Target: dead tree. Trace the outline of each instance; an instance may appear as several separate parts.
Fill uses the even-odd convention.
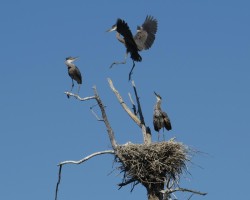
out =
[[[94,113],[97,119],[104,122],[107,129],[109,139],[113,149],[94,153],[78,161],[64,161],[58,164],[59,168],[58,181],[56,187],[55,200],[57,200],[59,186],[61,179],[61,174],[62,166],[66,164],[80,164],[95,156],[105,154],[113,154],[116,162],[119,166],[118,168],[123,175],[123,178],[120,184],[117,184],[120,188],[132,183],[132,191],[137,184],[142,184],[147,190],[148,200],[172,200],[172,194],[178,192],[188,192],[192,194],[206,195],[206,193],[179,187],[180,176],[187,170],[187,164],[190,160],[190,155],[192,151],[189,147],[175,140],[174,138],[164,142],[152,143],[150,129],[145,123],[141,106],[136,87],[133,81],[132,82],[134,92],[137,106],[135,104],[130,94],[129,94],[131,102],[133,106],[133,111],[128,107],[119,93],[114,86],[111,79],[108,79],[109,86],[116,96],[121,106],[130,117],[138,126],[142,130],[144,144],[134,144],[130,142],[122,145],[118,145],[115,139],[115,135],[112,129],[105,111],[105,107],[97,91],[96,87],[94,87],[94,96],[82,98],[75,94],[68,92],[64,92],[68,97],[72,96],[81,101],[92,100],[96,100],[97,104],[99,107],[102,115],[101,119]]]

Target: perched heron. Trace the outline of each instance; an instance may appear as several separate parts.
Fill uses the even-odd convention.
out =
[[[165,127],[168,131],[172,129],[170,120],[166,112],[163,112],[161,109],[161,101],[162,99],[160,95],[155,92],[154,93],[156,96],[156,100],[157,98],[156,104],[154,108],[153,123],[155,131],[157,131],[158,133],[158,142],[159,140],[159,132],[162,127],[164,129]],[[164,138],[164,135],[163,136]]]
[[[125,21],[121,19],[117,19],[117,20],[116,24],[112,26],[113,27],[106,32],[117,31],[116,37],[120,42],[124,44],[126,48],[126,52],[125,59],[123,62],[113,62],[110,68],[115,64],[125,64],[127,58],[129,52],[133,61],[133,66],[129,74],[129,79],[130,81],[133,70],[135,66],[135,61],[137,62],[141,62],[142,60],[141,56],[139,55],[138,51],[146,50],[150,48],[154,42],[155,38],[155,35],[157,31],[157,26],[158,24],[156,19],[155,19],[151,16],[147,16],[142,26],[137,26],[137,32],[135,36],[133,36],[129,27]],[[123,38],[120,36],[122,34]]]
[[[79,93],[80,87],[82,83],[82,78],[81,73],[77,66],[76,66],[72,63],[77,59],[79,58],[77,57],[73,57],[69,56],[71,57],[67,57],[65,63],[67,65],[68,69],[68,73],[72,80],[72,81],[71,92],[74,86],[74,82],[73,80],[75,80],[78,84],[79,85],[78,88],[78,95]]]

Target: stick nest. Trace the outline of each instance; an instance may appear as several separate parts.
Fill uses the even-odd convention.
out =
[[[120,146],[117,149],[118,154],[117,161],[120,165],[119,169],[124,173],[123,183],[119,184],[121,187],[129,183],[141,183],[145,186],[150,187],[150,185],[160,184],[164,184],[168,181],[174,181],[178,180],[183,171],[187,171],[186,163],[189,161],[189,148],[181,143],[171,140],[166,142],[154,143],[148,145],[142,144],[128,144]]]

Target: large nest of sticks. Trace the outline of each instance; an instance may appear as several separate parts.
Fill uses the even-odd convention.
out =
[[[189,160],[189,148],[181,143],[172,140],[169,141],[149,144],[150,145],[140,144],[129,144],[123,145],[118,147],[117,152],[117,162],[121,164],[119,168],[124,174],[123,182],[118,185],[123,186],[127,183],[140,183],[147,187],[158,184],[164,184],[168,181],[174,181],[178,180],[183,171],[186,171],[187,169],[186,165]]]

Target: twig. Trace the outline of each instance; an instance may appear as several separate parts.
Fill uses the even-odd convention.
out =
[[[190,197],[187,199],[190,200],[194,194],[193,192]]]
[[[135,186],[139,184],[139,181],[135,181],[137,182],[134,182],[130,191],[130,192],[134,192],[133,191],[135,187]]]
[[[132,108],[135,115],[137,115],[137,110],[134,102],[132,98],[130,93],[128,93],[128,95],[132,104],[133,107]]]
[[[141,122],[135,114],[133,113],[132,112],[124,102],[121,96],[117,90],[115,88],[113,84],[111,79],[109,77],[108,80],[110,87],[115,94],[118,100],[123,108],[137,125],[141,128],[142,126]]]
[[[61,178],[61,173],[62,165],[59,166],[58,180],[56,186],[55,200],[57,200],[58,190],[59,190],[59,186]]]
[[[100,119],[93,109],[96,105],[99,105],[97,104],[92,106],[91,105],[90,109],[92,113],[96,118],[98,121],[105,121],[102,119]]]
[[[97,152],[90,155],[78,161],[65,161],[58,164],[59,168],[58,179],[56,186],[55,200],[57,200],[58,193],[59,189],[59,185],[61,180],[61,176],[62,166],[66,164],[80,164],[98,155],[107,154],[113,154],[115,153],[114,150],[104,150],[106,151]]]
[[[131,183],[137,181],[134,179],[130,179],[130,180],[123,182],[117,185],[120,187],[119,189],[122,187],[127,185]],[[125,178],[125,177],[124,176],[124,178]]]
[[[78,94],[76,94],[69,92],[64,92],[68,97],[72,96],[81,101],[86,101],[91,99],[95,99],[97,97],[93,96],[81,98]]]
[[[206,195],[207,193],[202,192],[189,189],[183,188],[174,188],[176,189],[171,189],[161,190],[160,192],[164,194],[166,193],[169,194],[176,192],[189,192],[195,194],[202,195]]]

